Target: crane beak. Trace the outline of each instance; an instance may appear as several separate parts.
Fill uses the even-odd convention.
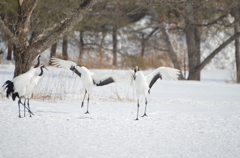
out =
[[[49,71],[44,65],[43,69],[44,68]]]

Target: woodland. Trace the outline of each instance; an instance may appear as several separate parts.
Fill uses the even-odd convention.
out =
[[[240,83],[240,0],[0,0],[0,43],[0,54],[7,54],[5,60],[13,60],[15,64],[14,76],[17,76],[29,70],[36,54],[41,53],[49,49],[51,56],[57,56],[56,51],[60,40],[62,45],[62,51],[61,58],[67,60],[70,52],[68,48],[72,45],[79,48],[75,59],[79,64],[94,68],[132,68],[137,65],[143,69],[165,66],[173,67],[182,71],[179,79],[194,80],[200,80],[201,75],[201,71],[216,55],[220,53],[229,45],[233,44],[235,55],[236,83]],[[208,54],[203,57],[204,52],[201,46],[208,38],[214,36],[220,37],[218,43]]]

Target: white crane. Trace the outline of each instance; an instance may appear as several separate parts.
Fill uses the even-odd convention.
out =
[[[88,112],[89,106],[89,97],[94,87],[107,85],[114,82],[125,82],[125,79],[119,76],[112,73],[110,74],[98,75],[91,72],[85,67],[74,62],[70,61],[62,60],[55,57],[52,57],[51,60],[52,64],[56,66],[58,66],[69,69],[74,72],[81,78],[83,86],[85,90],[85,92],[81,106],[82,108],[84,105],[84,100],[86,96],[87,92],[88,93],[87,104],[87,110],[85,113],[85,114],[89,114],[89,110]]]
[[[35,66],[25,73],[18,76],[12,79],[14,80],[11,81],[9,80],[5,82],[3,86],[6,91],[6,96],[8,99],[9,95],[12,95],[12,99],[15,100],[16,97],[19,97],[18,104],[19,112],[19,116],[21,119],[20,110],[20,105],[21,103],[24,107],[24,108],[28,109],[29,113],[33,114],[30,110],[30,109],[25,106],[21,101],[22,95],[23,97],[26,93],[26,88],[28,84],[29,84],[31,80],[34,76],[35,72],[39,66],[40,64],[40,59],[41,55],[39,54],[37,54],[37,64]]]
[[[42,64],[41,63],[40,70],[40,74],[37,76],[33,77],[29,83],[28,85],[27,83],[26,90],[25,94],[21,95],[25,98],[24,105],[25,107],[26,103],[25,105],[26,101],[27,100],[28,109],[30,110],[29,100],[32,96],[33,92],[39,81],[42,77],[43,73],[43,69],[44,67],[47,71],[48,69]],[[25,108],[24,110],[24,117],[25,115]],[[30,116],[31,118],[31,114],[29,111]]]
[[[139,97],[141,94],[145,96],[145,111],[143,116],[141,117],[147,116],[146,112],[147,106],[147,97],[149,93],[150,95],[150,90],[153,85],[158,79],[169,80],[178,80],[179,70],[173,68],[161,67],[158,68],[148,75],[146,76],[140,71],[139,67],[135,67],[134,71],[131,70],[130,73],[132,76],[132,81],[134,81],[135,91],[136,89],[137,105],[137,116],[136,120],[138,120],[139,106]]]

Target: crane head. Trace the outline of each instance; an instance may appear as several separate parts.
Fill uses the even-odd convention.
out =
[[[76,69],[76,65],[72,65],[70,68],[70,70],[74,72]]]
[[[137,71],[140,71],[139,67],[137,65],[134,69],[133,79],[135,80],[136,79],[136,75]]]
[[[73,71],[73,75],[76,70],[77,65],[72,65],[70,68],[71,71]]]
[[[136,74],[138,72],[136,71],[140,71],[139,67],[137,66],[133,69]]]
[[[140,71],[140,69],[137,65],[134,69],[135,74],[137,71]]]
[[[42,54],[37,53],[36,56],[37,58],[42,56],[40,55]]]

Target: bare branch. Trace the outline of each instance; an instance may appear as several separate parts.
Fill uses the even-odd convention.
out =
[[[109,2],[105,0],[100,0],[97,2],[101,3],[105,3],[107,2],[108,4],[119,5],[135,5],[142,6],[146,7],[147,6],[151,7],[160,6],[160,5],[168,3],[174,5],[189,3],[192,3],[196,1],[192,0],[194,1],[189,1],[183,0],[179,1],[173,0],[175,1],[165,0],[155,0],[147,1],[143,0],[133,1],[129,1],[117,0],[110,2]]]
[[[27,12],[27,17],[25,22],[24,25],[24,30],[29,30],[30,25],[30,21],[33,10],[35,9],[38,3],[38,0],[36,0],[33,6],[29,12],[28,14]]]
[[[48,48],[53,44],[55,43],[62,37],[72,30],[72,28],[78,24],[82,19],[84,14],[90,9],[94,2],[94,0],[84,0],[84,2],[83,3],[79,5],[79,7],[70,19],[65,20],[58,29],[42,39],[35,42],[30,49],[32,49],[32,52],[37,52],[35,53],[42,52]],[[53,28],[59,24],[55,24],[57,25],[53,25],[52,28]]]
[[[0,18],[0,30],[3,30],[1,32],[5,38],[13,42],[13,43],[17,43],[21,44],[19,39],[7,26],[4,21]]]
[[[201,71],[204,67],[206,65],[210,62],[211,59],[221,51],[229,44],[237,38],[239,38],[240,36],[240,32],[237,33],[229,38],[224,42],[217,48],[206,58],[204,60],[200,65],[195,68],[197,72],[198,71]]]
[[[159,28],[160,27],[155,27],[148,35],[144,40],[147,41],[148,41],[148,40]]]
[[[228,16],[230,14],[226,13],[228,14],[225,14],[215,19],[214,20],[204,24],[193,24],[193,25],[202,27],[205,26],[210,26],[217,23],[218,21]]]

